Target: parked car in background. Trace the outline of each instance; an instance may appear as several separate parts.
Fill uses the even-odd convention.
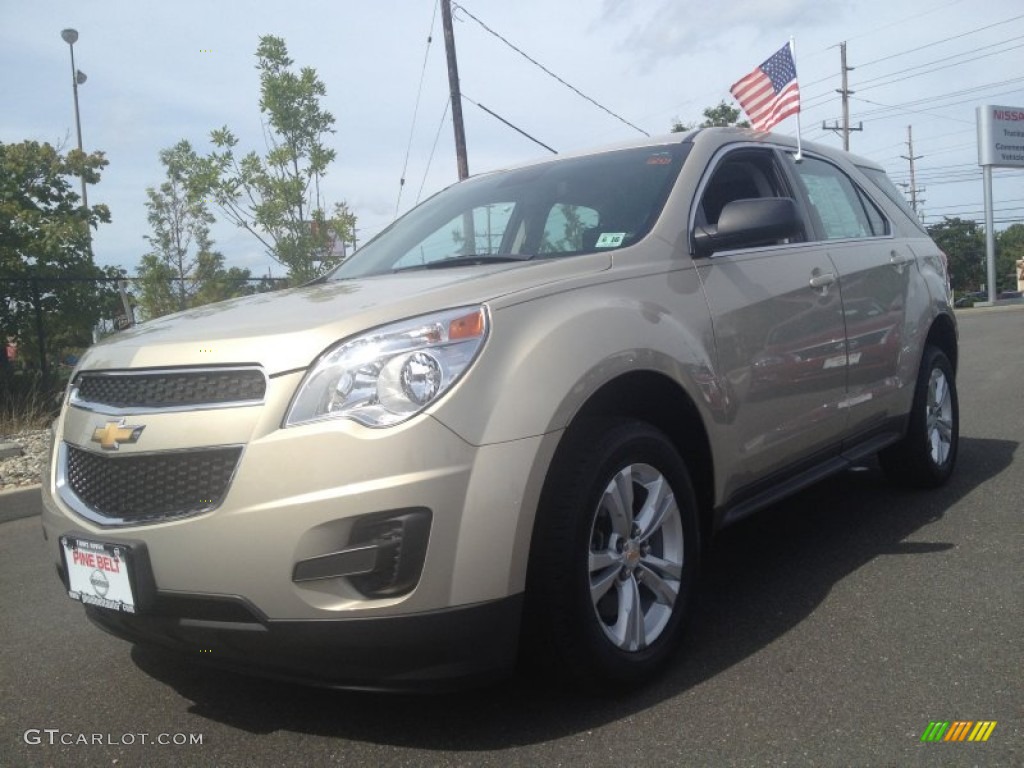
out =
[[[988,301],[988,292],[980,291],[976,292],[966,293],[956,297],[954,304],[955,308],[967,308],[971,307],[978,301]]]
[[[89,348],[76,367],[55,432],[53,459],[44,486],[44,535],[66,592],[95,624],[124,639],[182,649],[202,661],[260,674],[341,687],[403,689],[469,684],[511,671],[523,640],[561,672],[606,691],[654,677],[677,647],[705,545],[719,529],[874,454],[893,482],[922,488],[943,484],[954,470],[958,447],[957,338],[945,260],[877,164],[824,146],[805,144],[801,158],[791,138],[739,129],[702,129],[481,175],[448,188],[405,215],[328,276],[302,288],[238,299],[154,320]]]

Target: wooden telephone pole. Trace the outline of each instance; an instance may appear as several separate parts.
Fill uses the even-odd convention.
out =
[[[440,0],[444,33],[452,112],[459,181],[464,180],[469,176],[467,155],[458,72],[454,35],[452,23],[451,0]]]
[[[918,193],[925,191],[918,188],[916,182],[915,161],[924,157],[920,155],[914,155],[912,132],[912,126],[907,125],[907,138],[908,155],[901,155],[902,158],[909,161],[909,171],[910,175],[909,190],[911,206],[915,214],[919,214],[919,207],[924,201],[918,199]],[[909,186],[904,184],[904,187]]]
[[[822,129],[842,133],[843,149],[849,152],[849,132],[864,130],[862,122],[855,128],[850,126],[849,113],[849,96],[855,92],[848,89],[848,72],[855,68],[847,66],[846,49],[846,41],[840,43],[842,88],[836,91],[842,95],[842,103],[843,117],[841,125],[834,124],[830,126],[823,121]]]

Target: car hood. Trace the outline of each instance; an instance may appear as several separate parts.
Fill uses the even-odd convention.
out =
[[[416,271],[317,284],[230,300],[162,317],[109,337],[85,352],[79,367],[85,370],[259,363],[271,374],[307,367],[324,349],[342,339],[380,325],[439,310],[488,301],[607,269],[611,260],[605,255],[567,259]]]

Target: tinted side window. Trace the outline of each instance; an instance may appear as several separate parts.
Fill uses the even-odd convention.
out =
[[[805,157],[802,161],[794,164],[797,174],[803,182],[813,212],[826,239],[871,237],[874,233],[860,195],[851,180],[841,171],[831,164],[812,157]]]
[[[736,200],[768,197],[787,196],[781,187],[780,176],[776,169],[771,152],[762,150],[740,150],[732,153],[724,158],[715,168],[710,180],[704,190],[701,201],[701,208],[706,225],[715,226],[725,205]]]
[[[871,234],[875,236],[882,236],[891,233],[889,222],[861,188],[857,187],[857,193],[871,228]]]
[[[888,199],[895,203],[913,224],[922,232],[926,231],[906,199],[883,171],[873,168],[862,166],[857,166]]]
[[[696,225],[711,230],[716,228],[723,209],[729,203],[737,200],[782,197],[793,197],[773,151],[761,149],[740,149],[727,154],[714,168],[711,176],[702,193],[700,203],[696,213]]]

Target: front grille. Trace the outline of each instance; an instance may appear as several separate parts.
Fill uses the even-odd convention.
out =
[[[66,476],[68,486],[92,512],[115,523],[149,522],[207,511],[220,505],[227,493],[232,476],[242,451],[241,446],[121,456],[103,456],[66,444]]]
[[[207,369],[191,371],[160,371],[133,373],[82,373],[76,379],[75,400],[90,403],[121,408],[159,408],[225,404],[235,402],[263,400],[266,387],[266,380],[261,370],[255,368],[229,369]]]

